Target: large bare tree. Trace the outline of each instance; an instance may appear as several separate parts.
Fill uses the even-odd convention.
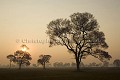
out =
[[[79,13],[75,13],[70,16],[70,19],[57,19],[52,21],[48,24],[47,29],[48,29],[46,33],[49,35],[50,43],[50,47],[57,45],[61,45],[66,47],[67,48],[69,52],[73,53],[75,56],[76,63],[77,69],[79,72],[80,68],[79,66],[82,58],[86,58],[86,56],[91,55],[97,58],[102,61],[107,60],[108,60],[112,57],[108,54],[109,53],[104,50],[108,48],[107,42],[106,44],[105,40],[105,36],[103,32],[98,30],[100,26],[99,26],[97,21],[92,14],[85,12],[86,13],[81,13],[77,12]]]

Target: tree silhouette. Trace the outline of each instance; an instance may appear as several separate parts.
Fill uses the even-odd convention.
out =
[[[105,61],[103,63],[103,67],[108,67],[109,66],[109,62]]]
[[[116,67],[120,67],[120,60],[119,59],[115,59],[113,63]]]
[[[10,66],[11,68],[11,64],[12,60],[13,62],[18,64],[19,65],[19,69],[21,69],[21,65],[23,64],[27,66],[30,65],[30,60],[32,60],[31,55],[29,54],[30,53],[25,50],[30,49],[25,45],[20,46],[22,47],[22,50],[17,50],[16,53],[15,51],[13,55],[8,55],[7,58],[10,59]]]
[[[106,42],[105,41],[105,36],[103,32],[101,31],[99,31],[99,26],[97,21],[92,14],[86,12],[84,13],[75,13],[70,16],[70,20],[68,19],[57,19],[53,21],[50,22],[47,27],[48,29],[46,33],[49,35],[50,41],[50,47],[57,45],[61,45],[66,47],[67,48],[69,52],[73,53],[75,56],[76,64],[78,72],[80,70],[79,66],[82,58],[86,58],[89,55],[91,55],[97,58],[102,61],[106,60],[104,59],[110,60],[111,56],[104,50],[107,48],[108,48],[108,46]]]
[[[7,60],[8,58],[10,62],[10,64],[9,68],[11,68],[11,62],[15,61],[15,56],[10,54],[10,55],[7,56]]]
[[[47,62],[48,64],[51,57],[51,55],[40,55],[38,60],[37,63],[42,65],[43,67],[43,69],[45,69],[45,65]]]
[[[18,50],[14,53],[15,59],[16,57],[15,64],[16,62],[19,66],[19,69],[21,69],[21,65],[24,64],[27,66],[30,65],[30,60],[32,60],[31,56],[28,52],[20,50]]]

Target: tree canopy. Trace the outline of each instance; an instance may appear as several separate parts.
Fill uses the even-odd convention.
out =
[[[28,52],[20,50],[17,50],[14,54],[14,55],[16,59],[15,61],[18,65],[19,63],[19,68],[21,68],[21,65],[24,64],[27,66],[30,65],[30,60],[32,60],[31,56]]]
[[[10,59],[10,65],[11,67],[11,62],[13,62],[19,65],[19,69],[21,69],[21,65],[23,65],[23,64],[27,66],[30,65],[30,60],[32,60],[31,55],[30,56],[29,52],[24,51],[27,49],[24,49],[26,46],[28,50],[28,47],[25,45],[20,46],[24,48],[22,49],[24,50],[17,50],[16,53],[15,51],[13,55],[8,55],[7,58]]]
[[[38,61],[37,60],[38,64],[41,64],[45,70],[45,63],[49,63],[49,61],[51,57],[51,55],[40,55]]]

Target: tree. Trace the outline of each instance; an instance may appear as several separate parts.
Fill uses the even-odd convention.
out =
[[[79,66],[82,58],[86,58],[89,55],[91,55],[100,60],[103,61],[106,59],[106,60],[110,60],[111,56],[104,50],[108,48],[107,42],[106,44],[105,40],[105,36],[103,32],[101,31],[99,31],[99,26],[97,21],[92,14],[86,12],[84,13],[75,13],[70,16],[70,20],[68,19],[57,19],[53,21],[52,21],[48,24],[46,33],[48,34],[50,41],[50,47],[57,45],[61,45],[66,47],[71,54],[72,52],[75,56],[76,64],[78,72],[80,70]]]
[[[7,58],[10,59],[10,66],[11,68],[11,64],[12,60],[13,62],[18,64],[19,65],[19,69],[21,69],[21,65],[23,64],[27,66],[30,65],[30,60],[32,60],[31,55],[29,54],[30,53],[25,50],[30,49],[25,45],[20,46],[22,47],[22,50],[17,50],[16,53],[15,51],[13,55],[8,55]]]
[[[13,54],[15,55],[8,55],[7,58],[10,59],[10,69],[11,67],[11,62],[17,63],[19,65],[19,69],[21,69],[21,65],[24,64],[27,66],[30,65],[30,62],[28,61],[32,60],[31,56],[28,52],[20,50],[18,50]]]
[[[115,59],[113,63],[116,67],[120,67],[120,60],[119,59]]]
[[[9,68],[11,68],[11,62],[15,61],[15,56],[10,54],[10,55],[7,56],[8,60],[9,58],[10,64]]]
[[[31,56],[28,52],[20,50],[18,50],[14,53],[15,59],[15,64],[16,62],[19,66],[19,69],[21,69],[21,65],[24,64],[27,66],[31,65],[30,64],[30,60],[32,60]]]
[[[109,62],[105,61],[103,63],[103,67],[108,67],[109,66]]]
[[[47,62],[48,64],[51,57],[51,55],[40,55],[38,60],[37,63],[42,65],[43,67],[44,70],[45,68],[45,66]]]

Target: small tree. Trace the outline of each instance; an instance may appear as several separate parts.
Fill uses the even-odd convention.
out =
[[[103,67],[108,67],[109,66],[109,62],[105,61],[103,63]]]
[[[11,62],[15,61],[15,56],[10,54],[10,55],[7,56],[7,60],[8,58],[10,62],[10,64],[9,68],[11,68]]]
[[[47,62],[48,64],[51,57],[51,55],[40,55],[38,60],[37,63],[42,65],[43,67],[44,70],[45,68],[45,66]]]
[[[86,58],[86,56],[91,55],[100,60],[103,61],[105,58],[109,60],[112,57],[108,54],[109,53],[104,50],[108,48],[107,42],[106,44],[105,40],[105,36],[103,32],[101,31],[99,31],[99,26],[97,21],[92,14],[85,12],[87,13],[75,13],[70,16],[70,20],[66,19],[57,19],[53,21],[50,22],[47,27],[48,28],[47,33],[49,35],[50,41],[50,48],[51,46],[60,45],[65,46],[68,50],[70,52],[74,54],[75,56],[76,64],[78,72],[80,68],[79,67],[82,58]]]
[[[115,59],[113,63],[115,65],[113,66],[120,67],[120,60],[119,59]]]

